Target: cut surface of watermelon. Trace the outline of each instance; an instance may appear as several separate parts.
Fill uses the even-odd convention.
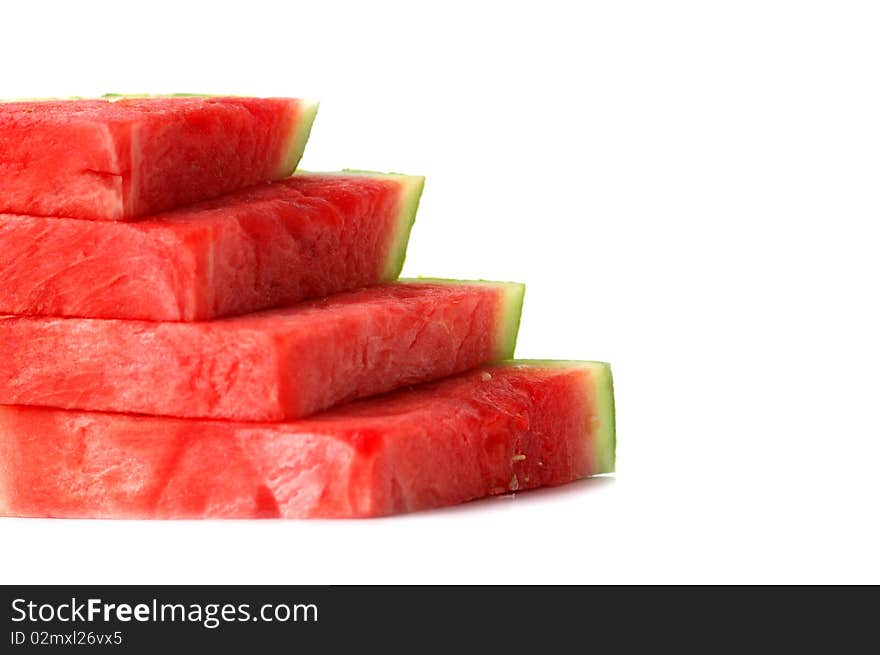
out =
[[[259,186],[136,222],[107,222],[0,214],[0,312],[9,314],[179,321],[205,320],[250,312],[396,279],[399,274],[424,181],[423,177],[364,173],[299,173],[285,180]]]
[[[265,421],[302,417],[346,401],[465,371],[481,364],[512,357],[522,304],[523,285],[508,283],[410,280],[358,290],[255,314],[200,323],[169,323],[100,319],[1,317],[0,327],[0,403],[161,415]]]
[[[301,421],[257,424],[81,412],[9,406],[0,407],[0,515],[35,517],[151,518],[370,517],[456,504],[484,496],[558,484],[614,470],[615,437],[613,392],[609,366],[595,362],[513,362],[475,369],[462,375],[380,397],[359,401]]]
[[[193,96],[159,96],[0,102],[0,212],[114,221],[131,219],[210,198],[262,182],[280,179],[292,174],[302,156],[317,109],[317,103],[300,99]]]

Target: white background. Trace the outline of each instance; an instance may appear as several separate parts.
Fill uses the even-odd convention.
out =
[[[91,95],[111,92],[201,92],[319,97],[323,102],[302,167],[314,170],[352,167],[426,174],[428,180],[405,274],[521,280],[529,284],[518,355],[609,360],[616,376],[619,441],[618,477],[398,518],[355,522],[107,522],[0,520],[0,582],[228,583],[497,582],[880,582],[878,362],[878,221],[880,217],[880,11],[874,2],[587,2],[420,3],[249,2],[234,3],[14,3],[0,13],[0,97]]]

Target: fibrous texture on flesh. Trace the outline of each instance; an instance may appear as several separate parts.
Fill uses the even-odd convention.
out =
[[[0,313],[34,315],[179,321],[196,321],[249,312],[395,279],[399,275],[423,184],[422,177],[362,173],[302,174],[136,222],[117,223],[0,214]]]
[[[452,378],[337,408],[309,419],[283,423],[247,423],[108,414],[10,406],[0,407],[0,514],[18,516],[132,518],[369,517],[455,504],[483,496],[557,484],[614,470],[614,407],[610,370],[606,364],[569,362],[513,362],[476,369]]]
[[[339,403],[460,372],[481,364],[512,357],[522,304],[523,285],[506,283],[411,280],[362,289],[246,316],[196,323],[167,323],[121,320],[0,316],[0,403],[178,416],[254,420],[276,420],[306,416]]]
[[[95,99],[0,102],[0,212],[100,220],[128,220],[217,196],[255,184],[283,178],[293,173],[303,152],[317,108],[314,102],[285,98],[211,97],[205,96],[169,97],[120,97]]]

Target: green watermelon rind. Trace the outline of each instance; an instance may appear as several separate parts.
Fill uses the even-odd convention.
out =
[[[409,240],[416,218],[425,181],[424,176],[411,176],[395,174],[385,174],[380,176],[398,180],[401,185],[401,193],[395,230],[391,238],[388,257],[383,276],[383,280],[390,281],[396,280],[401,274],[405,261]]]
[[[504,365],[517,366],[554,368],[589,369],[594,383],[594,389],[598,427],[595,436],[594,454],[596,463],[596,474],[613,473],[616,469],[616,416],[613,378],[610,364],[605,362],[572,360],[552,360],[519,359],[503,362]]]
[[[286,150],[287,156],[283,164],[282,177],[292,174],[296,169],[304,153],[319,106],[319,101],[308,99],[299,99],[299,110],[295,119],[295,125],[290,138],[290,142]]]
[[[526,287],[523,283],[506,282],[501,284],[505,285],[505,296],[502,306],[502,316],[500,322],[499,347],[498,358],[504,360],[514,358],[520,325]]]
[[[498,287],[502,288],[503,296],[499,312],[498,325],[498,332],[496,338],[496,349],[494,361],[508,360],[514,357],[521,319],[526,285],[518,282],[482,280],[469,280],[423,277],[414,278],[400,278],[399,283],[422,283],[453,284],[457,285],[468,284]]]

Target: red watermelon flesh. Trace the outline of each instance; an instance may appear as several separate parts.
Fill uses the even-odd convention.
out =
[[[484,496],[558,484],[614,470],[614,408],[610,369],[606,364],[577,362],[511,362],[473,370],[460,376],[344,406],[306,420],[283,423],[242,423],[81,412],[12,406],[0,407],[0,515],[39,517],[149,518],[370,517],[455,504]]]
[[[257,187],[136,222],[118,223],[0,214],[0,313],[14,314],[178,321],[194,321],[245,313],[395,279],[400,272],[424,180],[420,177],[363,173],[299,173],[283,181]]]
[[[414,280],[363,289],[256,314],[201,323],[163,323],[123,320],[15,317],[0,317],[0,404],[42,405],[62,408],[245,420],[277,420],[306,416],[339,403],[460,372],[481,364],[512,357],[522,304],[523,286],[515,283],[478,283]]]
[[[169,96],[165,97],[110,97],[101,99],[18,101],[0,103],[0,212],[104,220],[127,220],[213,197],[262,182],[290,176],[301,158],[318,105],[314,102],[285,98]]]

